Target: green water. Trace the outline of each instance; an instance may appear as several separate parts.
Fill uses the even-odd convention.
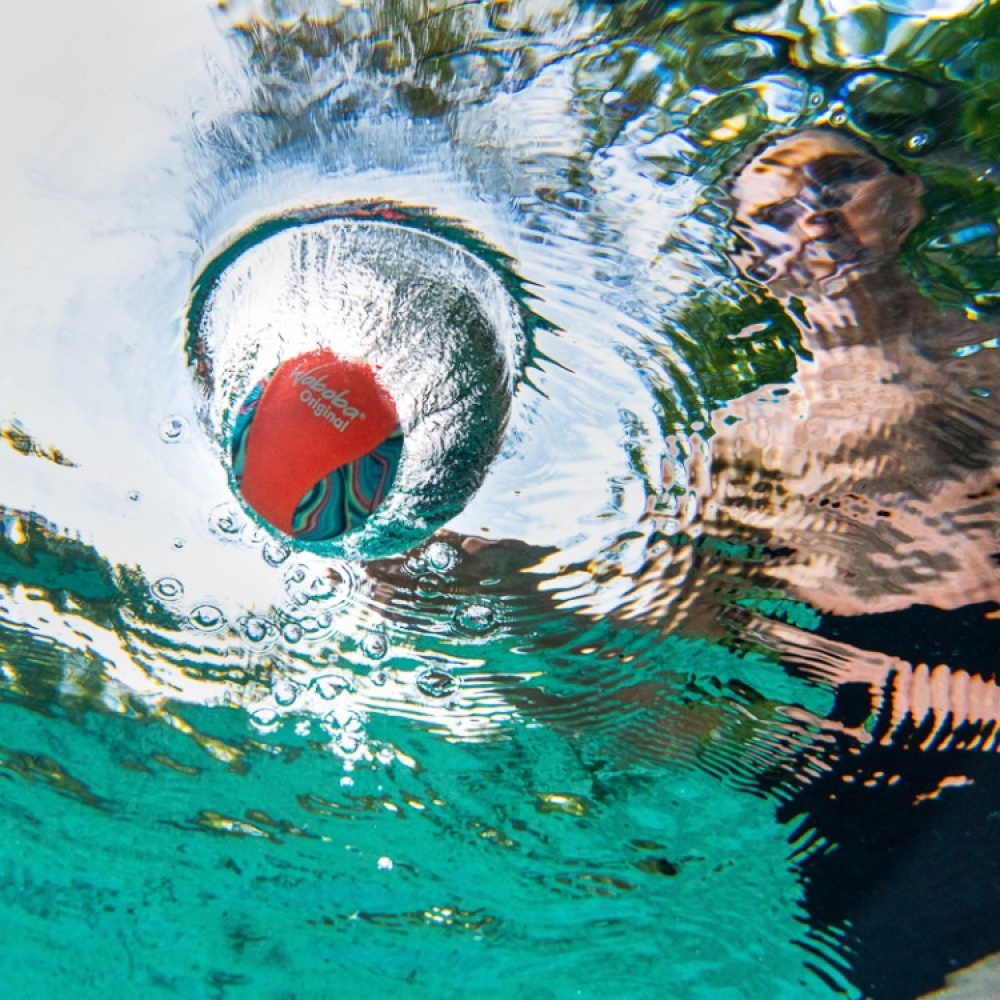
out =
[[[767,803],[736,798],[700,774],[597,777],[564,742],[534,729],[500,745],[462,748],[402,730],[383,734],[417,755],[424,774],[399,764],[355,771],[347,788],[342,768],[314,749],[294,759],[257,752],[235,770],[192,752],[189,741],[162,728],[109,717],[71,728],[11,707],[5,713],[5,771],[11,778],[5,807],[4,933],[13,953],[3,980],[8,996],[40,996],[69,987],[76,996],[122,995],[288,997],[369,996],[593,996],[606,991],[625,996],[657,996],[663,988],[691,997],[815,995],[816,985],[792,942],[803,930],[795,920],[798,893],[787,864],[788,847]],[[543,794],[578,796],[586,803],[569,811],[540,809]],[[239,738],[240,719],[213,719],[213,726]],[[641,867],[659,857],[670,860],[669,875]],[[85,790],[69,784],[81,772],[91,776]]]

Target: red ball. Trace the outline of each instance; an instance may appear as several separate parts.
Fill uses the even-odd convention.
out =
[[[244,501],[268,524],[293,537],[314,541],[331,539],[360,525],[382,501],[393,480],[403,445],[395,403],[379,382],[373,368],[360,360],[341,358],[328,349],[320,349],[283,362],[270,378],[250,392],[235,422],[231,449],[234,477]]]

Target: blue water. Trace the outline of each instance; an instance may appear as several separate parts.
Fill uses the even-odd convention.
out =
[[[100,10],[8,11],[12,51],[4,66],[4,129],[0,497],[0,885],[5,997],[333,997],[918,998],[957,980],[993,996],[998,894],[996,811],[996,493],[951,494],[950,468],[996,469],[997,128],[996,4],[963,0],[804,4],[234,3],[136,6],[115,0]],[[267,220],[298,219],[341,205],[403,205],[392,224],[437,240],[502,289],[487,317],[500,353],[470,349],[446,430],[435,429],[458,341],[378,340],[398,361],[398,388],[413,413],[410,494],[391,509],[408,522],[381,551],[300,545],[272,531],[239,500],[227,467],[227,416],[211,381],[195,369],[204,280]],[[837,130],[923,189],[889,291],[918,317],[943,312],[937,346],[851,356],[848,376],[824,365],[822,304],[783,293],[740,263],[754,232],[733,195],[732,179],[763,141],[817,127]],[[849,493],[850,518],[894,518],[895,544],[854,549],[795,504],[865,480],[859,470],[888,469],[903,498],[883,515]],[[265,264],[247,284],[264,290],[234,325],[252,326],[238,364],[266,366],[275,344],[310,338],[300,314],[270,300]],[[480,427],[469,400],[496,402],[496,426]],[[223,294],[208,304],[216,331],[231,319]],[[729,509],[705,484],[731,488]],[[925,406],[928,385],[947,403]]]

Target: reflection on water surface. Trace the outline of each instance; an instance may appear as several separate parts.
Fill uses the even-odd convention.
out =
[[[21,960],[4,981],[13,995],[45,995],[72,981],[81,997],[131,987],[151,995],[328,997],[333,982],[366,995],[919,997],[953,983],[988,992],[995,969],[996,831],[998,479],[995,56],[998,5],[984,2],[815,3],[231,4],[164,12],[117,9],[120,38],[71,8],[47,28],[46,49],[13,59],[8,131],[25,137],[8,169],[5,351],[0,554],[0,768],[6,790],[5,933]],[[258,523],[239,502],[227,474],[226,417],[207,419],[203,396],[220,383],[188,338],[200,279],[265,223],[374,205],[395,206],[392,225],[428,234],[504,291],[509,371],[457,355],[458,340],[398,342],[400,313],[366,318],[397,365],[399,399],[425,417],[456,370],[466,377],[446,431],[461,443],[470,399],[496,406],[488,448],[438,451],[441,516],[422,508],[379,560],[298,543]],[[281,338],[335,336],[328,286],[234,326],[242,363],[267,367]],[[245,288],[286,287],[259,259]]]

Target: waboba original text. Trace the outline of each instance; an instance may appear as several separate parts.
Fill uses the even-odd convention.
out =
[[[346,390],[337,391],[328,387],[325,381],[325,376],[316,376],[310,372],[299,369],[292,375],[292,380],[295,385],[304,387],[299,399],[309,407],[316,416],[327,421],[339,430],[345,431],[354,418],[365,419],[365,414],[349,403]]]

